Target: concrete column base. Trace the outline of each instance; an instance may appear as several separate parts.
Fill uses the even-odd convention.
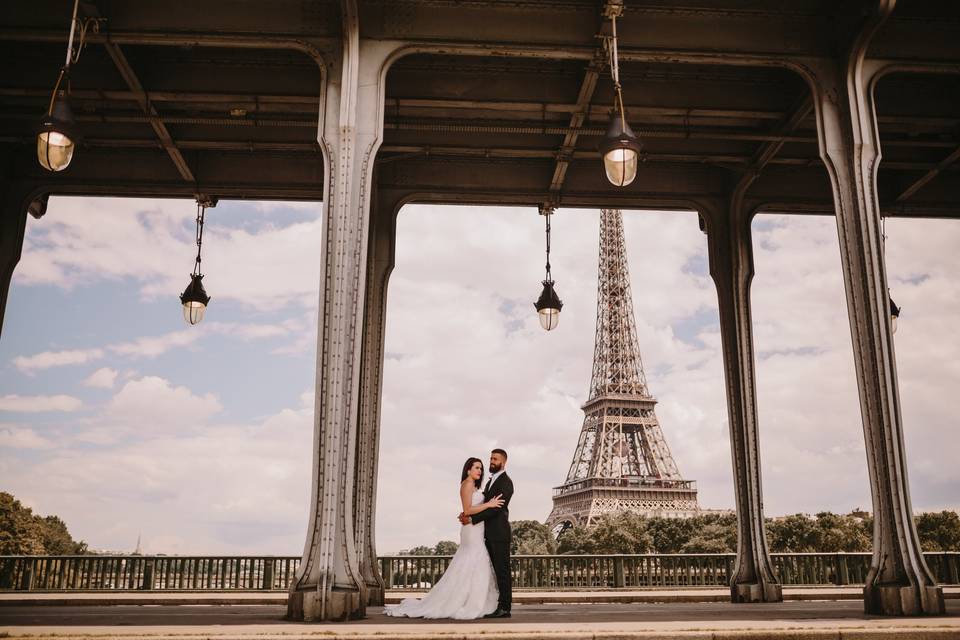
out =
[[[731,603],[783,602],[782,585],[775,583],[747,583],[731,585]]]
[[[365,608],[361,603],[360,591],[335,589],[327,593],[311,589],[290,592],[288,600],[286,620],[309,622],[320,621],[341,621],[364,618]],[[325,611],[323,601],[326,596]]]
[[[925,586],[917,587],[910,585],[871,585],[864,587],[864,610],[866,614],[899,616],[922,615],[941,615],[945,613],[945,606],[943,592],[941,586]]]
[[[383,606],[385,602],[385,595],[384,588],[379,585],[368,585],[366,603],[367,606]]]

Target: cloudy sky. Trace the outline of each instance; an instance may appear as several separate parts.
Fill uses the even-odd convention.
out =
[[[308,512],[321,216],[320,205],[224,202],[207,213],[203,280],[212,299],[206,320],[195,328],[183,323],[178,299],[192,267],[194,206],[188,201],[59,198],[52,201],[44,219],[28,221],[24,255],[14,277],[0,344],[0,486],[42,514],[60,514],[75,535],[97,549],[131,551],[140,532],[145,553],[296,554],[302,549]],[[554,277],[565,304],[559,328],[549,334],[540,330],[531,304],[539,293],[543,259],[543,222],[534,209],[408,206],[400,213],[397,266],[390,284],[378,504],[378,548],[383,554],[456,536],[457,487],[463,459],[506,447],[516,487],[512,517],[543,519],[550,510],[550,488],[562,482],[576,443],[590,373],[596,298],[598,212],[561,209],[553,219]],[[832,218],[762,216],[753,223],[757,274],[753,288],[765,505],[769,515],[869,507],[870,500],[835,227]],[[657,412],[682,474],[698,482],[702,507],[731,508],[732,487],[715,292],[706,270],[706,242],[692,213],[624,212],[640,344],[650,388],[659,400]],[[960,222],[891,220],[887,227],[891,291],[903,310],[896,345],[915,509],[960,508],[960,439],[954,418],[960,408],[960,346],[955,329],[960,318]]]

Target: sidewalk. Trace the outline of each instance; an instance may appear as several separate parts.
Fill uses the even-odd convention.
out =
[[[348,640],[639,640],[955,640],[960,639],[960,599],[948,600],[946,616],[906,618],[865,616],[860,601],[799,601],[763,604],[697,603],[577,604],[516,604],[511,619],[456,622],[387,618],[380,607],[370,607],[366,619],[336,623],[302,623],[285,621],[285,606],[81,606],[0,607],[0,637],[45,640],[322,640],[337,638]]]
[[[0,592],[0,606],[80,606],[147,605],[286,605],[287,592],[222,592],[68,592]],[[604,603],[687,603],[729,602],[729,591],[725,588],[689,588],[685,589],[664,589],[589,591],[514,591],[514,602],[521,604],[567,603],[571,604]],[[861,586],[843,587],[784,587],[784,601],[819,601],[860,600],[862,596]],[[423,592],[387,591],[386,604],[395,604],[408,597],[422,597]],[[943,587],[946,599],[960,599],[960,586]]]

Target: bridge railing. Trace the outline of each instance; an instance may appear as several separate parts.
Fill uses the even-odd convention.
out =
[[[292,583],[300,556],[153,556],[81,555],[77,556],[0,556],[0,590],[35,591],[259,591],[286,591]],[[522,555],[513,557],[514,588],[521,589],[558,590],[722,586],[728,585],[735,558],[734,554],[641,554],[633,555]],[[870,563],[870,553],[772,553],[775,571],[784,585],[863,585]],[[378,559],[387,589],[426,590],[438,581],[449,563],[451,556],[386,556]],[[929,552],[924,556],[936,579],[943,584],[960,584],[960,552]]]

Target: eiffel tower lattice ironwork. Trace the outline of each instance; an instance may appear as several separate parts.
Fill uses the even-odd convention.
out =
[[[601,515],[622,511],[669,517],[687,517],[699,513],[695,482],[682,479],[663,434],[654,410],[656,402],[648,390],[639,349],[624,239],[621,210],[601,210],[597,315],[594,357],[588,400],[582,407],[585,416],[577,447],[565,482],[554,489],[552,511],[546,523],[558,534],[570,526],[590,525]]]

